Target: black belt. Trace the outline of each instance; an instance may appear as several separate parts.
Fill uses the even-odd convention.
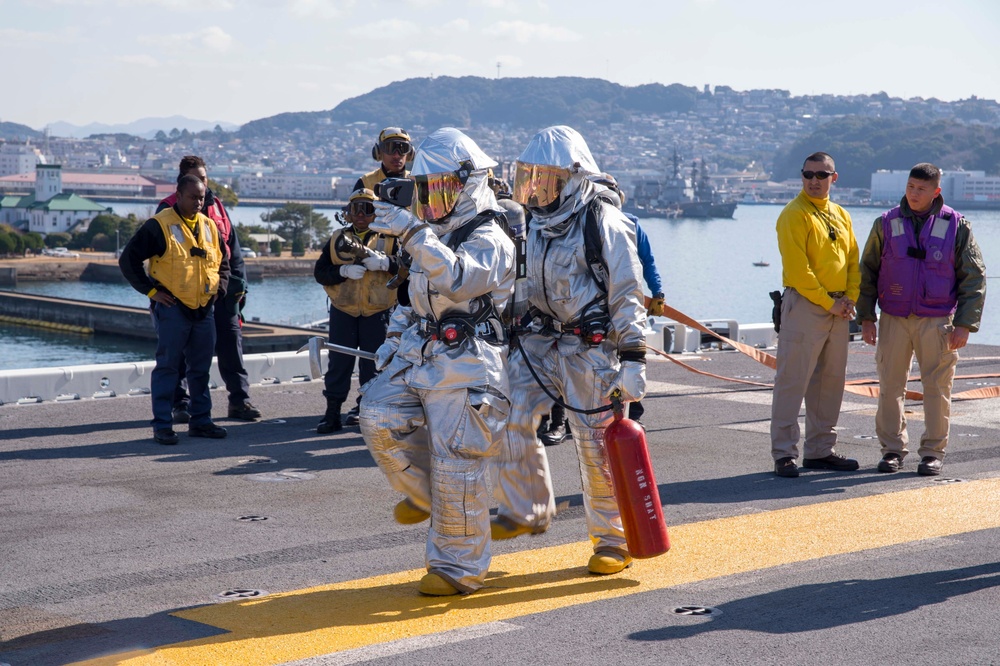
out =
[[[542,313],[536,313],[535,320],[540,321],[542,334],[555,334],[561,336],[575,336],[580,338],[589,345],[596,346],[606,339],[611,327],[610,317],[602,315],[572,322],[564,323]]]
[[[500,344],[506,342],[506,335],[502,327],[498,329],[492,320],[488,320],[477,323],[470,321],[471,317],[457,316],[450,316],[439,321],[426,318],[421,318],[418,323],[418,330],[424,335],[433,340],[440,340],[450,345],[457,345],[470,336],[478,337],[489,343]]]

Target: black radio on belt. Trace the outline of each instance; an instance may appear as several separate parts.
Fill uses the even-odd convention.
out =
[[[433,326],[432,331],[430,336],[432,340],[438,340],[443,342],[450,347],[458,346],[474,333],[469,323],[464,318],[452,316],[454,317],[446,317]]]
[[[599,346],[603,342],[607,336],[607,327],[601,322],[596,321],[582,324],[580,327],[574,328],[571,331],[574,335],[578,335],[588,346],[593,347]]]
[[[922,260],[926,259],[926,250],[921,248],[907,247],[907,256],[912,258],[916,258]]]
[[[190,254],[191,256],[204,258],[207,257],[207,253],[204,249],[197,247],[192,247],[190,250]]]
[[[462,324],[455,322],[442,322],[438,327],[435,337],[439,340],[443,341],[447,346],[456,346],[462,343],[467,338],[467,332]]]

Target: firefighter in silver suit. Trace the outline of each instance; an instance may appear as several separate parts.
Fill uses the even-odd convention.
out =
[[[394,509],[395,520],[408,525],[431,518],[426,549],[426,574],[419,583],[419,592],[429,595],[469,594],[483,586],[491,558],[487,459],[500,453],[510,406],[506,359],[509,340],[500,318],[510,298],[515,277],[515,247],[497,220],[501,209],[487,182],[487,168],[497,165],[468,137],[455,128],[444,128],[431,133],[418,147],[410,174],[416,185],[411,209],[377,201],[376,219],[369,228],[394,236],[412,260],[409,270],[409,306],[397,306],[390,323],[386,342],[377,350],[376,366],[381,372],[361,390],[360,427],[368,447],[392,488],[406,496]]]
[[[609,403],[612,392],[620,389],[622,401],[638,401],[645,392],[645,337],[643,331],[647,317],[643,302],[642,269],[637,253],[634,225],[602,195],[608,188],[591,180],[600,172],[582,135],[567,126],[554,126],[536,133],[516,163],[512,198],[528,208],[527,270],[530,325],[519,333],[520,349],[513,351],[509,362],[512,407],[504,449],[496,461],[495,495],[500,508],[491,528],[494,540],[545,531],[555,513],[554,495],[545,450],[535,435],[540,419],[552,402],[532,376],[525,362],[529,362],[548,391],[576,409],[593,410]],[[611,411],[587,414],[568,411],[580,463],[587,529],[595,550],[587,568],[594,574],[615,574],[632,563],[612,486],[603,433],[614,417]],[[589,255],[585,235],[588,214],[592,216],[591,227],[599,233],[600,261]]]

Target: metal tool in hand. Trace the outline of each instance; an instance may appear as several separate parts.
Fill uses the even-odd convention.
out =
[[[330,343],[325,340],[321,337],[311,337],[309,342],[296,352],[299,353],[308,350],[309,356],[310,374],[313,379],[318,379],[324,375],[321,362],[321,350],[325,348],[329,351],[353,356],[373,361],[377,358],[375,353]]]
[[[361,264],[364,259],[374,256],[373,251],[354,237],[346,233],[341,233],[336,240],[334,244],[334,250],[341,259],[345,261],[349,260],[356,264]]]

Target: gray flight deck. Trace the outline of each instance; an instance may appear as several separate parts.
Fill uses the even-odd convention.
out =
[[[216,422],[229,428],[228,440],[189,439],[180,425],[181,444],[164,447],[151,441],[149,396],[0,405],[0,664],[47,666],[218,635],[222,630],[168,614],[179,609],[223,603],[220,592],[257,589],[270,594],[421,568],[427,527],[394,524],[391,509],[399,497],[389,489],[354,426],[330,437],[315,434],[324,405],[321,380],[252,387],[251,394],[267,419],[255,424],[226,420],[224,391],[214,391]],[[440,641],[397,645],[395,650],[356,652],[353,659],[382,664],[1000,664],[1000,529],[994,526],[912,541],[896,526],[884,546],[775,565],[506,619],[502,630],[445,634]],[[774,477],[769,447],[770,390],[701,376],[651,355],[644,419],[666,518],[672,529],[716,519],[760,516],[778,510],[901,493],[1000,479],[1000,400],[958,400],[953,407],[952,438],[941,479],[917,476],[915,451],[899,474],[878,474],[873,398],[845,395],[837,451],[861,461],[858,473],[804,471],[797,480]],[[587,540],[574,445],[569,441],[548,450],[561,511],[547,534],[494,544],[494,556]],[[767,383],[774,372],[734,351],[677,355],[700,370]],[[958,375],[1000,374],[1000,348],[974,344],[963,350]],[[787,531],[786,556],[807,540],[834,544],[850,535],[839,527],[802,534],[792,520],[774,529]],[[860,342],[851,342],[849,380],[874,377],[874,351]],[[856,529],[877,532],[892,512],[859,509]],[[1000,382],[999,378],[957,379],[956,392]],[[914,441],[920,436],[920,404],[907,402]],[[998,504],[995,485],[973,501]],[[710,608],[709,615],[675,614],[684,606]],[[675,538],[664,563],[690,545]],[[352,663],[319,654],[309,664]],[[718,546],[740,552],[741,544],[724,542]],[[901,500],[898,511],[921,512]]]

